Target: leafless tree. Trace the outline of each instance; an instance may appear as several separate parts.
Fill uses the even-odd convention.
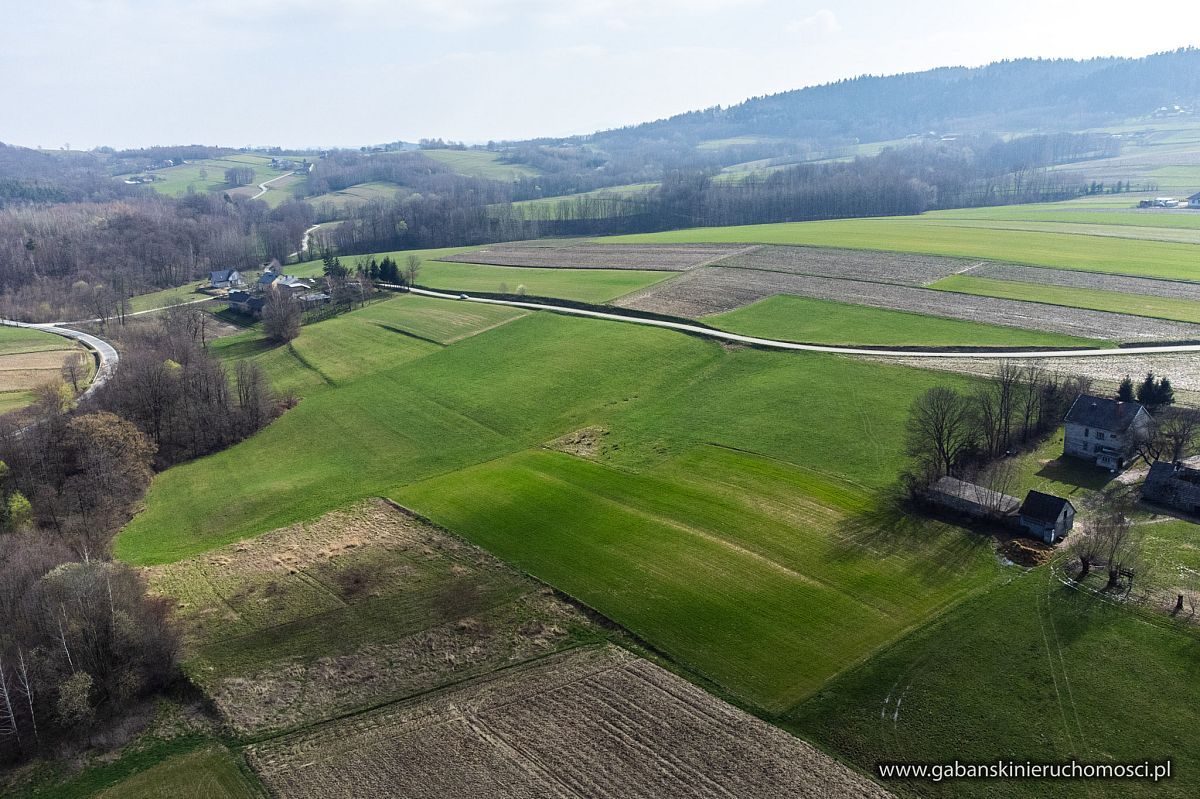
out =
[[[65,382],[71,385],[73,392],[78,393],[80,390],[82,382],[86,376],[87,371],[84,365],[83,357],[80,353],[72,352],[65,357],[61,372],[62,377]]]
[[[910,411],[907,429],[907,450],[909,455],[919,460],[932,460],[940,475],[950,475],[963,456],[976,445],[975,417],[970,399],[948,387],[935,387],[928,390],[915,401]]]
[[[415,254],[411,254],[406,258],[405,271],[405,281],[408,286],[414,286],[419,276],[421,268],[421,258]]]
[[[268,338],[281,343],[288,343],[299,336],[303,314],[303,310],[299,302],[279,292],[274,292],[263,307],[262,318],[263,328]]]

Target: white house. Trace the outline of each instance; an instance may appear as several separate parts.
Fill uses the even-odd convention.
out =
[[[1199,192],[1188,197],[1186,201],[1188,209],[1200,209],[1200,192]]]
[[[216,270],[210,272],[210,286],[213,288],[238,288],[244,286],[244,282],[238,270],[232,269],[225,270]]]
[[[1073,404],[1065,420],[1064,455],[1091,460],[1098,466],[1119,472],[1126,466],[1140,436],[1148,431],[1153,419],[1145,407],[1136,402],[1126,402],[1082,394]]]

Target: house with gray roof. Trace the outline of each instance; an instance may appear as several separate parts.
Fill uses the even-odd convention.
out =
[[[1200,209],[1200,192],[1192,195],[1187,198],[1187,207],[1190,209]]]
[[[223,270],[215,270],[210,272],[210,287],[220,289],[240,288],[245,285],[244,281],[239,271],[235,269],[227,269]]]
[[[1065,421],[1064,455],[1084,459],[1113,471],[1120,471],[1128,465],[1139,437],[1148,432],[1153,422],[1151,415],[1140,403],[1122,401],[1089,395],[1082,395],[1072,404]]]
[[[1027,495],[1018,512],[1019,526],[1031,536],[1039,539],[1048,544],[1053,544],[1062,539],[1072,529],[1076,511],[1073,505],[1069,500],[1037,491],[1032,489]]]
[[[946,476],[937,481],[925,491],[925,500],[936,507],[973,518],[999,520],[1010,516],[1017,511],[1021,503],[1017,498],[989,489],[983,486]]]

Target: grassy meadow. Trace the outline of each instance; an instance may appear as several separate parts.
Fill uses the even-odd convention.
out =
[[[1200,304],[1190,300],[1131,294],[1118,292],[976,277],[968,275],[952,275],[933,284],[931,288],[953,292],[1036,302],[1075,308],[1080,308],[1196,323],[1200,322]]]
[[[236,153],[216,159],[205,159],[149,172],[161,179],[147,184],[157,192],[176,197],[186,195],[189,191],[208,192],[231,190],[225,181],[225,170],[232,167],[251,167],[254,171],[253,193],[257,193],[256,184],[288,174],[291,170],[279,170],[270,166],[271,157],[249,153]]]
[[[522,164],[506,163],[502,154],[483,150],[430,149],[421,151],[421,154],[448,167],[453,171],[464,176],[496,180],[505,180],[514,181],[522,177],[535,177],[540,173],[531,167]]]
[[[523,286],[525,295],[558,298],[598,304],[608,301],[672,277],[672,273],[621,269],[563,269],[512,267],[438,261],[437,258],[475,249],[470,247],[406,250],[374,254],[377,261],[387,256],[398,262],[403,270],[409,256],[415,255],[422,260],[417,285],[434,290],[515,294]],[[286,267],[288,274],[307,277],[321,274],[323,265],[320,260],[312,260]],[[343,264],[351,267],[371,256],[355,256],[342,257]]]
[[[723,330],[746,335],[818,344],[851,345],[957,347],[966,345],[1002,347],[1104,347],[1112,344],[1089,339],[1004,326],[987,324],[789,295],[776,295],[732,311],[705,317],[706,322]]]
[[[1200,774],[1195,760],[1200,744],[1194,713],[1200,701],[1200,663],[1196,660],[1197,634],[1160,619],[1152,623],[1108,601],[1065,587],[1043,568],[1029,571],[954,608],[942,618],[835,679],[789,715],[794,729],[870,772],[877,762],[985,763],[1003,760],[1044,762],[1135,763],[1173,759],[1172,780],[1155,784],[1148,781],[957,780],[886,786],[930,797],[1067,797],[1120,796],[1190,797],[1200,792]]]

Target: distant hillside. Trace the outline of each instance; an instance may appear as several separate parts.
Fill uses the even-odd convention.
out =
[[[639,125],[595,134],[591,139],[600,142],[670,138],[695,142],[743,137],[768,137],[815,140],[846,139],[881,141],[922,133],[964,133],[1078,130],[1154,114],[1158,108],[1178,105],[1194,113],[1200,106],[1200,50],[1191,48],[1139,58],[1098,58],[1084,61],[1029,59],[1000,62],[977,68],[950,67],[884,77],[866,76],[752,99],[727,108],[711,108]]]

